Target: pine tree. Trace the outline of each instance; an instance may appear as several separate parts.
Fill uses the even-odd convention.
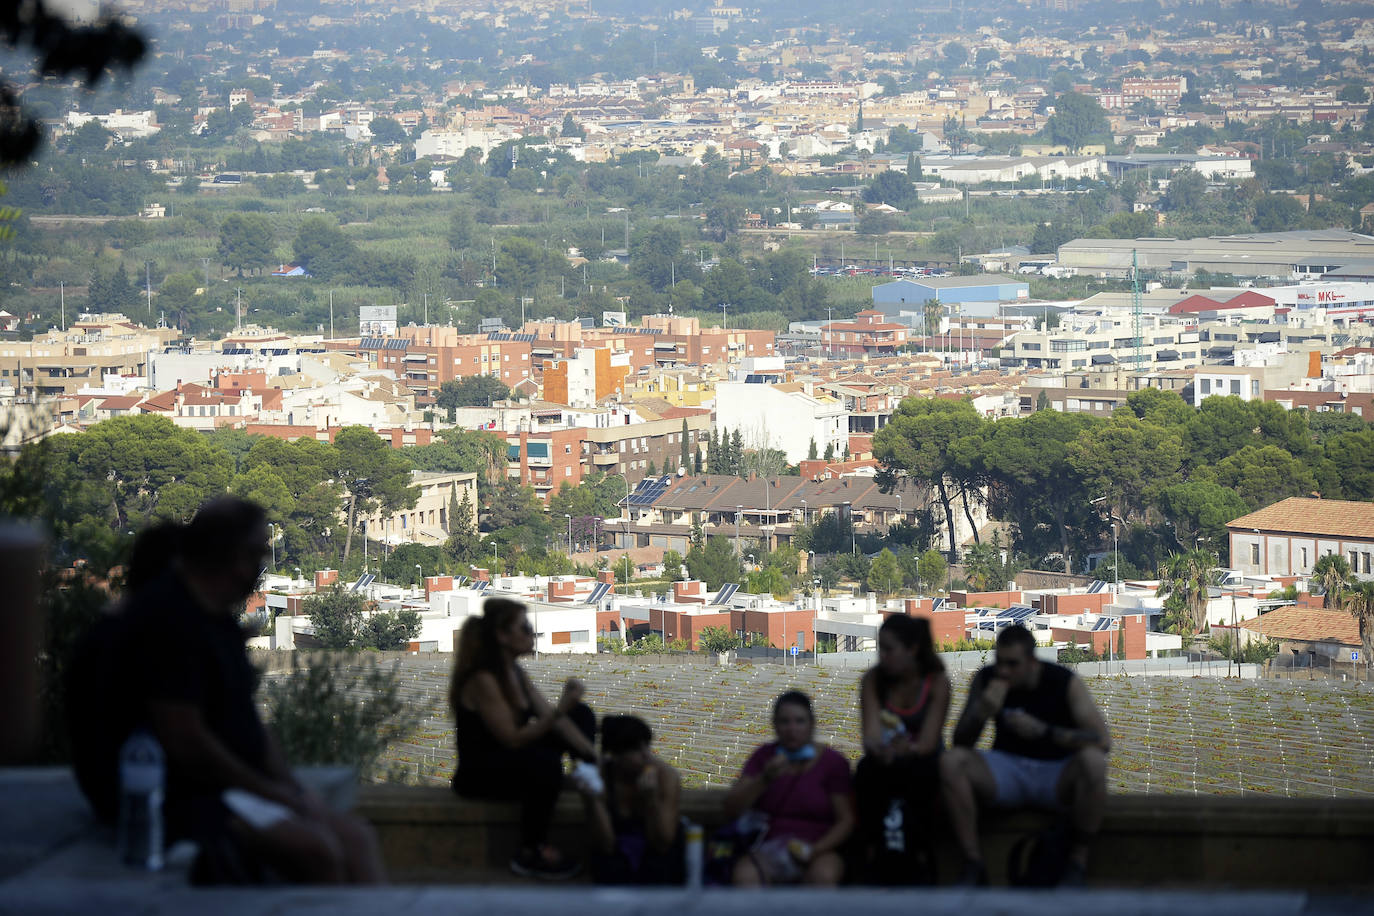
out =
[[[93,312],[105,311],[109,309],[109,290],[108,283],[98,270],[93,270],[88,282],[88,308]]]
[[[701,474],[703,470],[703,458],[700,446],[699,445],[695,447],[693,467],[693,473],[697,475]]]
[[[808,451],[808,460],[816,460],[818,457],[818,450],[816,442],[813,436],[810,441]]]
[[[834,460],[834,447],[833,442],[828,442],[825,449],[823,457],[826,462],[830,462]]]
[[[680,456],[679,467],[685,470],[690,467],[690,455],[688,441],[690,435],[686,418],[682,420],[680,443]]]
[[[130,281],[127,270],[121,261],[108,284],[107,297],[110,304],[113,308],[123,311],[130,309],[137,302],[137,293]]]
[[[706,457],[708,471],[713,474],[719,473],[720,461],[719,445],[717,431],[713,428],[710,433],[708,440]]]
[[[652,460],[650,460],[647,467],[646,472],[646,476],[651,477],[657,476],[657,472],[655,464]]]
[[[923,174],[921,162],[914,152],[908,154],[907,171],[907,176],[910,181],[918,181],[923,180]]]
[[[742,472],[743,466],[743,452],[742,433],[736,428],[731,435],[730,456],[731,474],[738,475]]]
[[[1124,620],[1122,620],[1123,625],[1118,628],[1117,655],[1117,659],[1124,660],[1126,656],[1124,629]]]

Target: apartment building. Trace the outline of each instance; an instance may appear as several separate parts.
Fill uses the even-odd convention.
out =
[[[400,329],[398,338],[363,338],[351,348],[373,368],[391,372],[414,392],[418,405],[430,405],[444,382],[479,375],[491,376],[511,388],[532,379],[531,340],[528,335],[497,333],[482,335],[460,334],[455,328],[427,327]]]
[[[552,403],[585,408],[594,407],[604,399],[623,391],[625,380],[631,370],[629,354],[624,352],[613,352],[610,347],[578,348],[571,358],[553,360],[544,366],[542,395],[544,400]]]
[[[1201,339],[1195,318],[1185,315],[1153,314],[1142,315],[1138,342],[1133,315],[1126,309],[1111,309],[1092,314],[1066,314],[1057,328],[1021,331],[1015,335],[1003,363],[1035,370],[1073,370],[1120,365],[1135,366],[1138,348],[1141,363],[1147,368],[1166,363],[1171,366],[1197,366],[1203,361],[1206,346]]]
[[[81,315],[66,331],[55,329],[30,341],[0,341],[0,390],[8,386],[19,400],[26,401],[75,396],[81,388],[100,386],[106,376],[147,376],[148,353],[160,350],[179,336],[170,328],[142,328],[122,314]]]
[[[821,325],[821,334],[828,353],[845,356],[876,355],[891,355],[907,343],[910,328],[904,324],[887,321],[886,313],[875,309],[865,309],[857,313],[852,320],[826,323]]]
[[[680,465],[684,442],[684,421],[686,450],[690,457],[699,449],[704,452],[711,427],[709,409],[671,408],[658,415],[630,405],[613,405],[595,410],[575,412],[555,407],[531,409],[532,427],[508,434],[508,476],[530,486],[545,500],[565,483],[575,486],[592,471],[625,478],[628,486],[648,474],[651,468],[658,473],[674,473]]]
[[[431,545],[443,543],[456,528],[463,526],[475,528],[479,503],[476,487],[477,474],[473,473],[412,471],[412,485],[420,490],[414,507],[390,513],[377,512],[362,521],[367,538],[389,544],[414,543]],[[466,519],[455,518],[452,513],[464,506],[466,500],[468,515]]]
[[[1161,78],[1125,78],[1122,84],[1122,99],[1125,105],[1129,106],[1141,101],[1150,101],[1164,107],[1177,105],[1187,89],[1187,79],[1182,76]]]

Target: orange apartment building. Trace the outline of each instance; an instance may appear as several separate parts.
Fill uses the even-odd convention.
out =
[[[862,355],[892,355],[907,343],[910,329],[907,325],[886,321],[886,315],[881,311],[870,309],[859,311],[851,321],[831,322],[821,326],[821,346],[827,352],[843,357],[852,357]]]
[[[416,394],[417,405],[430,405],[444,382],[479,375],[492,376],[511,388],[533,377],[530,342],[526,335],[485,335],[459,334],[455,328],[424,327],[400,329],[403,336],[392,338],[362,338],[354,349],[373,368],[391,372]]]
[[[710,410],[676,407],[660,418],[631,423],[628,411],[624,413],[625,423],[614,423],[604,426],[582,426],[556,430],[521,431],[507,435],[509,476],[532,487],[545,502],[565,482],[575,487],[586,476],[594,471],[624,478],[631,487],[648,473],[651,465],[656,472],[667,474],[675,472],[681,457],[684,419],[687,424],[687,448],[690,456],[699,447],[704,450],[710,431]]]

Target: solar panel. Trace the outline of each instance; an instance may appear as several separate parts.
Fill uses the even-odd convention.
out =
[[[607,596],[612,590],[612,585],[608,583],[598,582],[592,591],[585,600],[585,604],[597,604]]]
[[[369,573],[364,573],[353,585],[349,591],[356,592],[366,588],[376,580],[376,576]]]
[[[479,580],[474,583],[474,589],[478,591],[486,591],[491,585],[490,581],[484,580]]]
[[[1001,617],[1015,621],[1020,622],[1036,615],[1037,611],[1032,607],[1025,605],[1012,605],[1010,608],[1000,614]]]
[[[456,587],[461,588],[466,586],[470,579],[465,575],[460,575],[457,580]]]
[[[1109,586],[1105,581],[1099,580],[1095,580],[1088,588],[1088,594],[1098,594],[1107,590]]]
[[[722,587],[713,600],[713,604],[723,604],[731,600],[739,589],[739,584],[728,583],[722,586]]]
[[[1114,618],[1106,617],[1099,617],[1094,623],[1090,632],[1096,632],[1108,630],[1113,628],[1115,623]]]
[[[646,506],[651,505],[666,492],[673,479],[670,475],[659,478],[642,478],[628,497],[627,505]]]
[[[950,600],[945,598],[934,598],[932,605],[932,611],[938,611],[944,608],[946,604],[950,603]]]

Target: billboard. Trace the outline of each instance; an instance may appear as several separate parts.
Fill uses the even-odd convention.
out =
[[[360,336],[367,337],[388,337],[395,336],[397,328],[397,306],[360,306],[359,311],[359,328]]]

